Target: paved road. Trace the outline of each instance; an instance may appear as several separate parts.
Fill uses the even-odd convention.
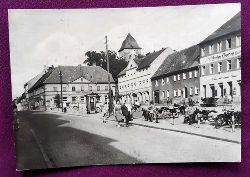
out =
[[[74,166],[97,164],[117,164],[140,163],[146,162],[151,163],[178,162],[202,162],[207,161],[209,162],[216,161],[220,162],[225,161],[240,161],[240,145],[234,143],[226,142],[190,135],[136,126],[116,128],[116,122],[110,121],[104,125],[99,115],[87,115],[83,117],[51,113],[39,112],[20,112],[19,115],[21,122],[20,129],[17,134],[17,158],[18,168],[23,168],[27,169],[32,168],[57,167]]]

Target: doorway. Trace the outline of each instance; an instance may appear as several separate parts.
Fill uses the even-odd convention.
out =
[[[156,104],[159,104],[159,91],[154,91],[154,100]]]

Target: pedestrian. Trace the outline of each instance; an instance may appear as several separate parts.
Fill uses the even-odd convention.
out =
[[[127,128],[129,125],[130,117],[130,113],[128,109],[129,107],[130,109],[129,104],[126,103],[126,100],[125,100],[121,107],[122,113],[125,118],[126,126]]]
[[[109,111],[109,107],[107,102],[105,102],[103,108],[103,123],[106,123],[107,121],[107,119],[106,119],[108,115]]]
[[[121,106],[122,106],[119,100],[117,100],[114,105],[114,115],[117,122],[117,128],[121,127],[120,126],[120,123],[123,122],[121,110]]]
[[[66,102],[63,102],[63,108],[65,114],[67,111],[67,106]]]

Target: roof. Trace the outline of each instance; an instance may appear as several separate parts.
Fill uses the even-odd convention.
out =
[[[154,79],[168,75],[170,75],[176,72],[188,69],[195,67],[199,65],[200,51],[200,47],[197,45],[195,45],[190,47],[174,53],[169,55],[155,73],[152,78],[153,79]]]
[[[105,70],[99,66],[83,66],[80,65],[76,66],[60,66],[56,68],[44,82],[45,83],[60,83],[60,79],[59,74],[61,70],[62,76],[62,83],[70,83],[82,77],[89,81],[93,83],[108,83],[108,73],[110,76],[110,82],[114,82],[112,75]]]
[[[125,49],[141,49],[141,48],[138,44],[136,40],[132,37],[130,33],[128,33],[128,34],[125,40],[124,40],[120,49],[118,52],[120,52]]]
[[[139,65],[138,63],[138,67],[137,69],[139,70],[144,68],[149,67],[152,62],[166,49],[164,48],[160,50],[149,54],[144,57],[141,59],[140,60]]]
[[[43,85],[44,82],[50,75],[55,69],[56,68],[50,68],[47,73],[46,71],[42,76],[43,77],[39,77],[41,78],[28,90],[29,93],[33,91],[34,90],[35,90]]]
[[[228,21],[225,23],[210,35],[204,40],[199,44],[201,44],[212,40],[217,38],[231,33],[236,32],[241,30],[241,16],[239,11],[237,14]]]

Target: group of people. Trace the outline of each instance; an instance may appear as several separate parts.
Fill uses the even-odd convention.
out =
[[[113,114],[117,122],[117,127],[120,127],[123,122],[125,122],[125,126],[127,127],[131,124],[128,123],[133,120],[133,111],[134,113],[135,106],[133,106],[132,106],[131,102],[124,100],[126,101],[118,100],[114,100],[112,107],[112,113],[110,114]],[[105,123],[107,122],[107,118],[111,111],[110,110],[108,103],[106,103],[103,108],[103,123]],[[135,102],[135,105],[137,105],[139,107],[138,103],[136,104]]]

